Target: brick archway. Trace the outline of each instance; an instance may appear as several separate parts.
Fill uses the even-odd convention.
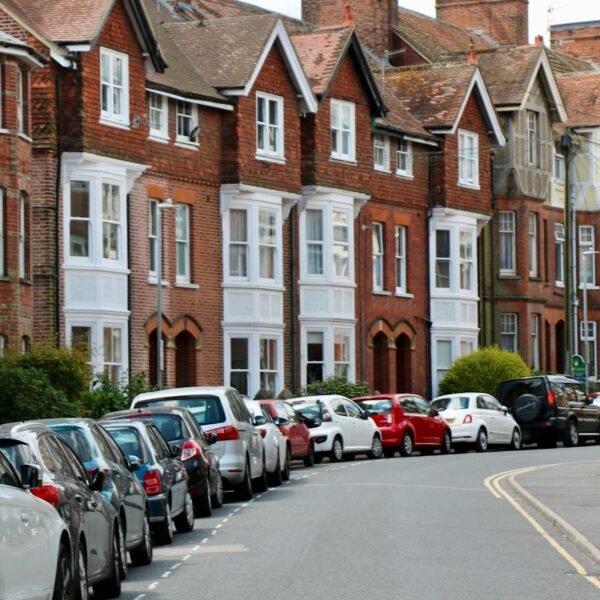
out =
[[[394,340],[400,337],[401,335],[405,335],[410,341],[410,350],[414,350],[416,346],[416,332],[412,325],[406,320],[401,320],[394,325],[392,335]]]
[[[197,362],[197,354],[201,349],[201,344],[202,328],[192,317],[185,315],[175,320],[172,330],[172,336],[174,341],[175,353],[175,383],[176,387],[190,387],[200,384]]]

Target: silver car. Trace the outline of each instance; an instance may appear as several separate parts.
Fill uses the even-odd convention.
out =
[[[241,500],[251,499],[254,490],[265,491],[267,487],[267,476],[264,458],[264,445],[260,432],[255,428],[252,417],[237,390],[225,387],[190,387],[169,389],[140,394],[134,398],[131,408],[137,408],[155,406],[180,406],[188,408],[205,433],[215,433],[218,439],[212,448],[219,457],[221,474],[226,486],[236,491]]]

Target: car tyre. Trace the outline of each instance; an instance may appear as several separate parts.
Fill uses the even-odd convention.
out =
[[[243,480],[237,487],[237,495],[239,500],[246,501],[252,499],[253,495],[252,483],[250,471],[250,467],[248,461],[246,461],[245,472]]]
[[[579,441],[579,434],[577,422],[573,419],[570,419],[567,424],[567,428],[563,439],[563,443],[565,447],[574,447],[578,445]]]
[[[400,453],[402,457],[409,457],[412,455],[414,448],[414,444],[413,440],[412,435],[409,431],[404,431],[400,447]]]
[[[153,546],[152,542],[151,531],[148,514],[144,514],[143,539],[141,543],[130,551],[130,557],[134,566],[143,566],[151,564],[153,559]]]
[[[195,516],[200,517],[210,517],[212,513],[212,501],[211,496],[210,483],[207,478],[205,492],[201,498],[197,498],[194,504],[194,510]]]
[[[258,493],[266,492],[268,488],[268,481],[266,465],[266,459],[263,454],[263,465],[261,475],[253,480],[254,491]]]
[[[515,427],[513,430],[511,437],[511,441],[509,445],[509,449],[515,451],[520,450],[522,446],[522,439],[519,430]]]
[[[184,505],[184,511],[174,518],[174,523],[178,533],[190,533],[194,528],[195,521],[194,518],[194,507],[192,497],[188,489],[185,496]],[[210,501],[210,496],[208,496],[208,497]]]
[[[289,445],[286,448],[286,453],[284,465],[282,472],[282,480],[287,482],[290,478],[290,471],[291,453]]]
[[[315,454],[314,445],[311,441],[308,455],[304,457],[304,463],[305,467],[310,467],[314,466],[315,462]]]
[[[63,542],[60,546],[58,558],[52,600],[63,600],[72,598],[72,592],[75,591],[74,584],[74,579],[72,569],[68,545]]]
[[[278,459],[277,463],[276,468],[274,472],[268,475],[269,485],[273,487],[279,487],[282,483],[282,467],[280,462]]]
[[[217,474],[215,490],[211,498],[212,508],[219,508],[223,506],[224,500],[224,489],[223,480],[220,471],[217,471]]]
[[[156,524],[154,531],[158,542],[162,545],[170,545],[173,541],[174,536],[173,529],[173,522],[170,505],[171,504],[167,503],[165,518],[162,522]]]
[[[94,594],[94,598],[110,599],[119,597],[121,592],[120,562],[120,542],[119,525],[115,523],[113,534],[112,549],[111,564],[109,576],[104,580],[93,586]]]
[[[383,455],[383,448],[382,441],[380,435],[374,435],[372,440],[371,449],[368,453],[368,457],[371,459],[380,459]]]
[[[443,436],[442,442],[440,446],[440,454],[450,454],[452,449],[452,440],[450,431],[446,429]]]
[[[332,447],[329,456],[331,462],[342,462],[344,454],[343,453],[343,443],[342,439],[338,436],[336,436],[333,441]]]
[[[482,426],[477,433],[477,437],[475,443],[475,448],[476,452],[482,453],[487,451],[488,447],[488,437],[487,432]]]
[[[76,571],[73,580],[73,598],[76,600],[89,600],[89,590],[87,572],[87,554],[84,542],[82,538],[79,543],[78,552],[78,557],[76,567]]]
[[[125,527],[123,526],[123,522],[120,518],[119,523],[119,544],[120,552],[119,556],[120,572],[120,576],[122,581],[126,579],[128,572],[128,559],[125,538]]]

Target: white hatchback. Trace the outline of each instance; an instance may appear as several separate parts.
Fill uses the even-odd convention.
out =
[[[335,395],[324,395],[296,398],[289,401],[298,412],[315,422],[318,426],[309,428],[311,438],[314,442],[315,456],[315,462],[320,462],[324,456],[328,456],[332,462],[340,462],[344,456],[365,453],[371,458],[381,458],[383,451],[381,435],[373,420],[355,403],[346,397]]]
[[[477,452],[485,452],[489,445],[502,445],[518,451],[521,447],[521,431],[519,426],[503,405],[495,398],[487,393],[458,393],[437,397],[431,401],[431,406],[437,410],[450,426],[451,430],[453,446],[456,450],[465,449],[468,445],[473,446]]]

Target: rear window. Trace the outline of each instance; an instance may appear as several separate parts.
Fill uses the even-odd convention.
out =
[[[93,459],[93,454],[89,443],[84,433],[81,429],[73,427],[61,427],[60,429],[56,428],[54,430],[67,444],[74,452],[81,462],[85,463]]]
[[[469,397],[449,397],[443,398],[435,399],[431,401],[431,406],[441,412],[447,410],[463,410],[469,408]]]
[[[294,409],[298,412],[304,416],[314,420],[322,420],[322,404],[314,403],[310,404],[302,404],[294,405]]]
[[[539,378],[540,379],[519,380],[503,382],[499,386],[497,396],[501,403],[511,410],[515,399],[524,394],[531,394],[542,398],[546,398],[546,387],[543,379]]]
[[[20,472],[20,469],[23,464],[38,464],[38,462],[33,455],[28,445],[19,444],[15,445],[8,442],[4,442],[0,439],[0,451],[11,463],[17,472]]]
[[[191,396],[187,397],[150,399],[137,402],[134,408],[158,406],[177,406],[187,408],[192,414],[199,425],[207,425],[221,423],[226,420],[225,414],[220,399],[216,396]]]
[[[393,407],[393,403],[391,399],[372,399],[368,400],[354,400],[363,410],[368,410],[372,414],[385,414],[390,413]]]
[[[115,428],[111,427],[106,429],[109,434],[115,441],[121,449],[123,453],[126,457],[135,456],[139,459],[141,463],[148,463],[149,461],[148,453],[146,452],[145,445],[139,433],[135,428],[131,427]]]
[[[152,422],[159,430],[168,442],[170,442],[183,439],[185,436],[182,429],[182,420],[178,415],[168,414],[150,414],[152,415],[135,416],[135,420],[143,420]]]

